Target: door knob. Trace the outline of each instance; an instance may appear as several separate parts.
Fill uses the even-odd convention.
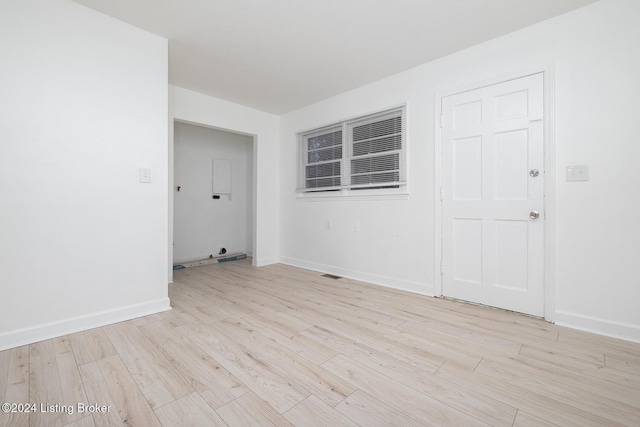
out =
[[[531,177],[537,177],[539,175],[539,171],[536,169],[531,169],[529,173]]]
[[[535,219],[539,218],[540,215],[539,212],[534,210],[535,211],[531,211],[529,215],[531,219]]]

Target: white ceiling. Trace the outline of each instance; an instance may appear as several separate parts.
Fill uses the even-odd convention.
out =
[[[282,114],[408,69],[451,53],[592,3],[597,0],[73,0],[81,4],[169,39],[169,76],[171,84],[276,114]]]

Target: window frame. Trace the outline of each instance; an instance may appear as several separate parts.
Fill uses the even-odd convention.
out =
[[[298,158],[297,163],[298,174],[296,192],[298,198],[330,198],[337,197],[346,198],[368,196],[407,196],[407,146],[406,103],[399,106],[355,117],[297,133]],[[320,166],[335,162],[336,158],[311,162],[309,140],[321,136],[326,136],[341,130],[340,181],[340,185],[317,187],[307,187],[307,180],[318,180],[324,178],[317,175],[310,177],[307,168],[315,163]],[[388,128],[384,121],[391,120],[392,129],[396,129],[399,123],[400,131],[375,135],[375,127],[370,127],[368,131],[374,133],[370,138],[354,139],[354,130],[365,126],[380,123],[379,129]],[[369,170],[357,175],[368,176],[370,183],[352,183],[351,167],[354,161],[366,162],[369,158]],[[378,140],[378,148],[384,148],[386,144],[395,145],[399,144],[399,148],[364,152],[354,155],[354,144],[370,142],[374,145]],[[389,166],[388,160],[393,158],[392,165],[397,164],[397,170],[387,169],[375,170],[375,159],[379,159],[378,164]],[[374,182],[375,176],[396,173],[394,181]],[[334,146],[315,148],[316,152],[338,146]],[[385,142],[384,139],[389,139],[393,142]]]

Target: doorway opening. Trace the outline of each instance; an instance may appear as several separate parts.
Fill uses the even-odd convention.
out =
[[[196,264],[202,260],[216,259],[222,254],[228,256],[244,254],[252,257],[255,245],[254,219],[254,136],[247,135],[176,120],[174,124],[173,167],[173,246],[173,264]]]

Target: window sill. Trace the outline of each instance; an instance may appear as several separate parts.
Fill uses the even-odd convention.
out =
[[[362,201],[395,200],[405,200],[409,199],[409,193],[405,189],[401,190],[392,191],[378,190],[362,190],[354,191],[344,190],[336,192],[317,192],[297,193],[297,201],[303,201],[313,202],[322,201],[351,201],[355,200]]]

